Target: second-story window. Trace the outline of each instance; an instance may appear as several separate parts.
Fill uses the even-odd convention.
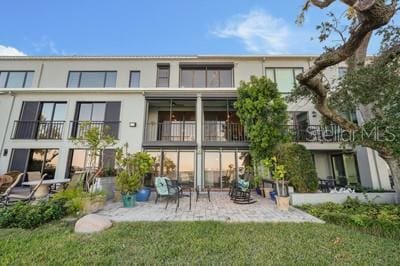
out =
[[[0,71],[0,88],[28,88],[32,86],[33,75],[34,71]]]
[[[170,68],[169,64],[158,64],[157,67],[157,87],[169,87]]]
[[[116,87],[116,81],[117,71],[70,71],[69,73],[67,85],[68,88],[103,88]]]
[[[130,86],[128,87],[133,88],[139,88],[140,86],[140,71],[131,71],[130,74]]]
[[[213,88],[233,88],[233,65],[225,66],[210,66],[192,65],[194,66],[186,65],[181,65],[181,74],[180,87],[191,88],[206,88],[204,87]]]
[[[294,88],[297,83],[296,78],[296,76],[302,72],[304,68],[266,68],[265,73],[267,78],[271,79],[273,82],[277,83],[278,88],[280,92],[288,93],[289,92]]]

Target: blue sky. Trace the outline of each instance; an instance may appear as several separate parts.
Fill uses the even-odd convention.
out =
[[[313,8],[307,15],[305,23],[301,28],[294,23],[304,0],[167,0],[148,0],[144,1],[124,0],[107,1],[103,0],[3,0],[1,5],[2,13],[0,20],[2,27],[0,34],[0,54],[53,55],[144,55],[211,54],[313,54],[321,52],[321,45],[315,40],[311,42],[310,38],[318,35],[314,27],[325,19],[328,10],[320,10]],[[374,40],[371,45],[370,52],[375,53],[378,47],[378,40]],[[330,9],[338,13],[343,11],[341,4],[336,4]]]

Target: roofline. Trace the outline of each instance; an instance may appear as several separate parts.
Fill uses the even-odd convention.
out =
[[[315,58],[320,55],[314,54],[278,54],[274,55],[262,54],[257,54],[253,55],[249,54],[205,54],[203,55],[125,55],[111,55],[107,56],[87,55],[58,56],[0,56],[0,60],[74,60],[78,59],[99,60],[99,59],[104,60],[142,59],[183,59],[219,59],[223,58],[250,59],[278,58]]]

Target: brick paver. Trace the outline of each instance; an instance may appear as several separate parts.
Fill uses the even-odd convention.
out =
[[[189,198],[185,197],[180,199],[180,208],[175,212],[176,205],[172,200],[166,210],[165,207],[166,203],[165,198],[156,204],[154,202],[154,192],[149,202],[137,202],[137,206],[133,208],[123,208],[121,203],[109,203],[99,214],[107,217],[116,222],[131,221],[215,221],[238,222],[308,222],[323,223],[321,220],[291,206],[289,211],[281,211],[276,208],[272,200],[255,195],[253,195],[257,202],[249,205],[242,205],[233,203],[226,192],[211,192],[211,202],[206,198],[199,198],[198,203],[192,196],[192,209],[189,211]]]

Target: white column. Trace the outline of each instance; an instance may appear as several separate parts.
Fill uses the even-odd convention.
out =
[[[202,120],[203,122],[202,115],[202,103],[201,94],[197,94],[196,109],[196,142],[197,146],[196,151],[196,177],[197,183],[196,181],[196,186],[202,186],[203,177],[202,164]]]

